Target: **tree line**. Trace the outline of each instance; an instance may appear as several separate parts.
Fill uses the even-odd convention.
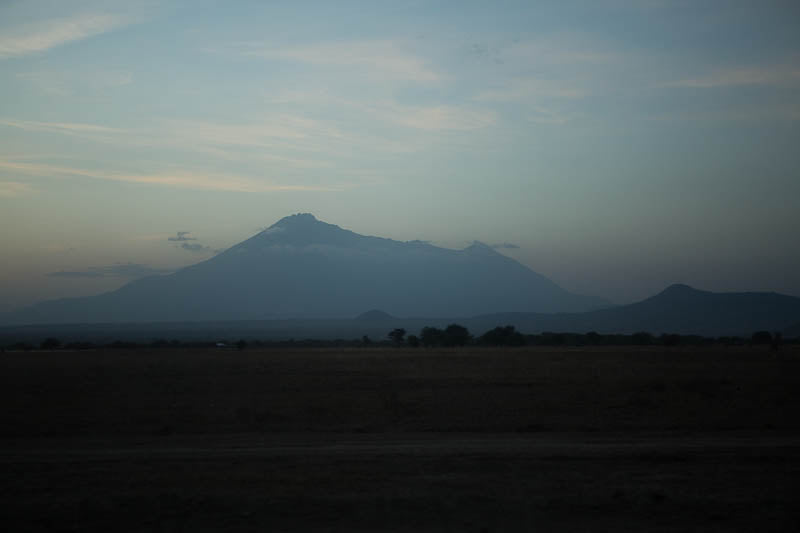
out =
[[[485,346],[647,346],[706,345],[769,345],[776,347],[785,342],[798,343],[800,339],[783,340],[780,332],[756,331],[749,338],[736,336],[708,337],[696,335],[662,334],[657,336],[647,332],[639,332],[631,334],[601,334],[593,331],[585,333],[557,332],[543,332],[539,334],[522,334],[512,325],[496,327],[477,337],[473,337],[466,328],[457,324],[451,324],[445,328],[425,327],[421,329],[419,336],[413,335],[406,336],[406,329],[398,328],[390,331],[387,336],[391,343],[397,346],[406,345],[412,347],[447,347],[471,345]]]
[[[226,339],[211,341],[189,341],[157,339],[147,342],[120,340],[102,343],[83,341],[63,342],[55,337],[49,337],[36,344],[28,342],[10,342],[0,346],[3,351],[60,350],[73,351],[77,350],[112,349],[214,348],[241,351],[251,347],[262,348],[332,348],[389,346],[419,348],[477,346],[511,347],[534,346],[652,346],[767,345],[776,350],[781,344],[799,344],[800,339],[783,339],[780,332],[758,331],[747,337],[727,336],[721,337],[669,334],[654,335],[648,332],[640,332],[632,334],[615,334],[555,332],[544,332],[537,334],[522,334],[512,325],[498,326],[475,338],[466,327],[458,324],[451,324],[444,328],[424,326],[417,335],[410,334],[403,328],[396,328],[388,332],[385,339],[373,340],[366,335],[358,339],[290,339],[286,340]]]

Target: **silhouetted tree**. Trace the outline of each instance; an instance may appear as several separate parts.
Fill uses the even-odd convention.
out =
[[[238,340],[236,343],[237,350],[242,351],[246,348],[248,343],[243,339]]]
[[[661,334],[660,341],[663,346],[676,346],[681,343],[681,336],[677,334]]]
[[[542,332],[538,337],[536,342],[539,344],[549,346],[557,346],[564,345],[567,339],[565,334],[561,333],[547,332]]]
[[[772,334],[768,331],[757,331],[752,334],[751,339],[751,343],[757,345],[772,344],[773,340]]]
[[[526,343],[525,338],[520,332],[516,331],[514,326],[509,325],[504,327],[497,327],[485,333],[476,340],[479,345],[504,346],[521,346]]]
[[[372,343],[371,339],[366,335],[365,335],[362,337],[362,341],[361,341],[363,345],[371,345]]]
[[[43,341],[40,345],[41,349],[48,350],[52,350],[60,348],[62,344],[60,340],[52,337],[49,337]]]
[[[408,335],[406,343],[407,341],[408,346],[415,348],[419,346],[420,342],[419,338],[415,335]]]
[[[591,345],[598,345],[603,343],[603,337],[595,331],[589,331],[584,336],[584,340],[586,344]]]
[[[773,351],[777,351],[779,348],[782,341],[782,333],[780,332],[776,332],[773,334],[771,346]]]
[[[397,328],[390,331],[387,335],[394,344],[398,346],[403,344],[405,335],[406,334],[406,330],[402,328]]]
[[[423,327],[420,333],[420,340],[424,347],[437,346],[443,344],[444,333],[441,329],[433,327]]]
[[[444,329],[443,344],[448,347],[459,346],[463,346],[469,343],[472,337],[467,328],[457,324],[450,324]]]

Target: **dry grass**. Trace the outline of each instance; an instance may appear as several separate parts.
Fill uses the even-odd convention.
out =
[[[0,363],[0,463],[4,470],[0,516],[12,529],[169,530],[428,530],[432,531],[585,530],[784,530],[798,519],[794,498],[800,486],[800,353],[787,348],[776,355],[764,349],[735,348],[655,348],[399,350],[394,349],[219,351],[154,350],[4,354]]]

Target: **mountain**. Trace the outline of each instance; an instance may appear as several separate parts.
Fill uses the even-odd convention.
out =
[[[367,309],[380,308],[392,316],[459,317],[508,311],[543,312],[581,311],[604,306],[603,300],[569,293],[548,279],[485,245],[477,243],[462,250],[443,249],[421,241],[404,242],[358,234],[318,220],[312,214],[297,214],[282,219],[267,229],[208,260],[167,275],[146,277],[129,283],[115,291],[91,297],[63,299],[44,302],[10,314],[5,321],[9,323],[77,323],[276,319],[287,318],[352,318]]]
[[[731,293],[717,293],[699,290],[685,285],[675,284],[655,296],[633,304],[583,313],[562,313],[549,315],[532,313],[506,313],[477,317],[482,323],[513,324],[519,329],[526,332],[557,331],[615,333],[631,333],[638,332],[692,334],[712,336],[734,335],[748,337],[756,330],[781,331],[800,321],[800,298],[775,293],[755,292]]]

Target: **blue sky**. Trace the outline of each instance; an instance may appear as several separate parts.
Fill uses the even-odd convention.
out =
[[[147,272],[162,272],[205,259],[286,215],[302,211],[355,231],[403,240],[424,239],[446,247],[461,248],[474,240],[518,245],[500,250],[573,291],[599,295],[621,303],[645,297],[676,281],[711,290],[774,290],[800,296],[800,208],[800,10],[793,2],[585,1],[535,2],[164,2],[3,2],[0,6],[0,228],[0,311],[50,297],[99,293]]]

